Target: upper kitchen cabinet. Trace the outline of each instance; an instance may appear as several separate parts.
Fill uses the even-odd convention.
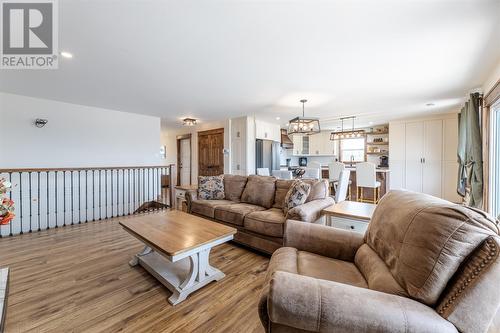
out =
[[[293,150],[293,155],[300,156],[330,156],[337,155],[336,150],[335,141],[330,140],[330,131],[323,131],[317,134],[309,135],[298,136],[300,135],[294,135],[292,140],[294,145]]]
[[[266,122],[259,120],[255,119],[255,135],[256,139],[269,140],[280,142],[281,142],[281,130],[279,125]]]

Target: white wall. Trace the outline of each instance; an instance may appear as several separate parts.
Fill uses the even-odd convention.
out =
[[[500,78],[500,61],[499,61],[494,69],[489,74],[482,87],[483,93],[486,94],[493,88],[496,83]]]
[[[156,165],[166,162],[159,157],[160,139],[160,118],[54,101],[4,93],[0,93],[0,168],[51,167],[135,166]],[[34,127],[35,118],[48,119],[48,124],[41,128]]]
[[[196,184],[198,175],[198,131],[204,131],[213,129],[224,128],[224,148],[230,150],[230,121],[228,120],[206,123],[201,123],[195,126],[188,126],[176,128],[162,128],[161,135],[161,144],[166,146],[166,152],[167,154],[166,163],[173,164],[177,164],[177,147],[176,136],[186,134],[191,134],[191,143],[192,165],[191,167],[192,183]],[[230,173],[230,155],[224,155],[224,173]],[[176,172],[173,176],[176,177]]]

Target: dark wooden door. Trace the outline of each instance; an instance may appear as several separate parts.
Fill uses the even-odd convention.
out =
[[[206,131],[198,132],[198,174],[201,176],[212,176],[224,174],[224,158],[223,154],[224,144],[224,128]]]

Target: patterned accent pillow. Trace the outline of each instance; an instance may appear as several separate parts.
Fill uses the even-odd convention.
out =
[[[285,216],[286,216],[289,210],[297,206],[301,205],[305,203],[309,194],[311,190],[311,185],[304,182],[300,180],[296,180],[292,185],[286,194],[283,209]]]
[[[199,176],[198,187],[198,198],[206,200],[221,200],[225,198],[224,189],[224,185],[223,180],[225,176],[222,175],[218,176]]]

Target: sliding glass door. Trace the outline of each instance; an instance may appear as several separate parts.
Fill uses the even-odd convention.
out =
[[[500,216],[500,101],[497,101],[491,108],[491,127],[492,131],[490,151],[491,170],[490,171],[491,176],[490,181],[490,192],[492,212],[494,216]]]

